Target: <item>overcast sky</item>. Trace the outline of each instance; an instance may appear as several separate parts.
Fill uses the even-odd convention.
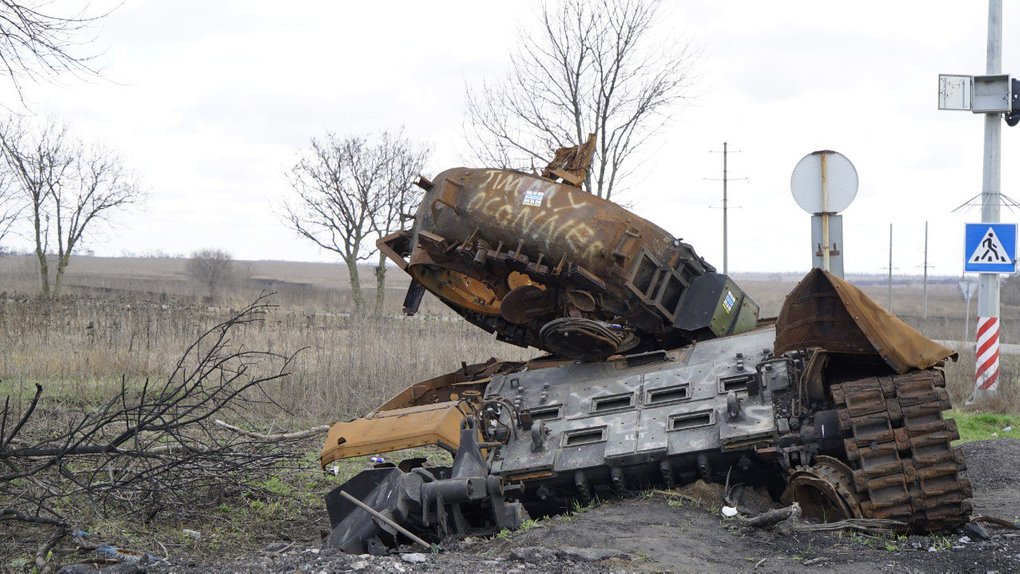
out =
[[[67,121],[85,139],[101,141],[120,151],[126,164],[140,175],[150,196],[146,205],[93,238],[88,246],[100,255],[189,252],[205,247],[224,248],[239,259],[337,260],[285,227],[277,213],[290,188],[285,173],[311,137],[405,128],[406,134],[433,146],[430,174],[468,162],[462,128],[465,86],[502,76],[519,30],[535,29],[536,2],[407,2],[126,0],[95,32],[105,79],[61,78],[57,83],[27,86],[26,99],[30,115]],[[980,220],[980,211],[950,212],[982,189],[983,117],[937,109],[938,73],[985,74],[987,3],[940,0],[827,2],[687,1],[663,4],[661,31],[699,51],[691,99],[674,110],[674,120],[648,145],[643,177],[632,180],[624,199],[640,214],[689,242],[714,265],[722,267],[721,154],[713,152],[729,142],[730,192],[730,271],[790,271],[810,268],[810,220],[790,196],[790,174],[803,155],[820,148],[840,151],[855,164],[861,182],[857,198],[843,214],[846,272],[881,272],[887,266],[889,223],[894,225],[894,266],[899,274],[921,274],[924,222],[929,220],[931,273],[958,276],[963,268],[963,222]],[[1020,76],[1020,0],[1004,1],[1003,72]],[[1003,126],[1002,192],[1020,201],[1020,129]],[[1018,214],[1003,210],[1003,221],[1015,222]]]

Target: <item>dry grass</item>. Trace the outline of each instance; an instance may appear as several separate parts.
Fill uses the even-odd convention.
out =
[[[400,317],[399,309],[408,280],[397,269],[389,273],[387,304],[382,318],[350,318],[351,300],[344,266],[316,263],[274,262],[237,262],[237,275],[228,292],[215,302],[203,301],[203,289],[187,279],[182,258],[77,258],[68,272],[66,296],[55,302],[35,300],[36,281],[31,257],[0,257],[0,391],[27,388],[40,381],[50,393],[102,393],[104,386],[117,384],[121,376],[134,380],[164,376],[188,344],[207,328],[264,291],[275,292],[276,309],[265,323],[247,328],[243,335],[247,346],[287,353],[299,351],[289,382],[272,393],[286,412],[276,426],[290,426],[359,415],[410,383],[456,369],[462,361],[475,362],[489,358],[524,359],[535,352],[503,344],[461,320],[439,302],[427,296],[417,318]],[[963,339],[965,306],[954,281],[929,285],[928,318],[923,318],[920,282],[894,285],[892,307],[909,323],[934,339]],[[761,306],[763,316],[775,316],[799,275],[737,275],[736,279]],[[974,354],[966,352],[946,369],[953,403],[962,406],[972,387]],[[1020,411],[1016,389],[1020,360],[1004,357],[1001,399],[992,407]],[[1003,306],[1003,342],[1018,341],[1019,308]],[[862,288],[884,306],[887,292],[883,283],[866,284]],[[373,297],[366,284],[366,298]]]
[[[112,259],[84,258],[71,268],[66,295],[57,301],[43,301],[30,296],[36,287],[23,272],[26,262],[6,259],[0,267],[0,282],[6,293],[0,305],[0,393],[32,389],[32,383],[41,382],[49,394],[100,393],[119,384],[122,375],[131,380],[165,377],[184,350],[198,335],[265,290],[275,290],[276,308],[263,323],[247,327],[241,334],[247,347],[297,355],[288,383],[273,390],[273,397],[286,411],[275,425],[290,426],[360,415],[411,383],[456,369],[462,361],[479,362],[494,356],[510,360],[532,357],[534,352],[498,342],[452,315],[437,301],[427,301],[418,317],[398,316],[403,290],[388,289],[387,315],[376,318],[351,318],[350,290],[343,284],[332,287],[325,283],[325,265],[271,262],[277,275],[261,275],[258,282],[241,278],[215,306],[203,302],[200,288],[187,281],[181,259]],[[303,284],[292,281],[294,277],[308,279]]]
[[[498,343],[459,321],[442,318],[382,318],[357,320],[333,314],[310,314],[277,308],[265,322],[244,328],[240,335],[246,347],[284,353],[299,352],[286,386],[275,389],[274,397],[292,415],[302,420],[325,419],[362,413],[410,383],[455,369],[463,359],[471,363],[497,355],[507,358],[523,358],[527,351]],[[136,304],[129,306],[81,298],[66,298],[55,304],[35,301],[5,305],[0,312],[0,378],[9,386],[29,387],[39,381],[52,393],[95,393],[97,387],[117,384],[122,374],[130,380],[164,377],[184,350],[204,330],[222,319],[228,309],[178,305]]]

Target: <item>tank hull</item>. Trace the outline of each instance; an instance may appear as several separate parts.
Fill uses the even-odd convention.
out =
[[[581,502],[630,490],[674,486],[697,480],[766,485],[779,501],[800,504],[806,516],[820,520],[871,518],[891,519],[901,533],[950,530],[968,520],[971,511],[969,482],[960,476],[965,467],[961,453],[950,444],[959,437],[954,422],[941,416],[950,406],[940,365],[954,355],[885,312],[852,285],[816,269],[789,295],[776,324],[671,349],[623,355],[610,360],[586,363],[548,357],[526,363],[487,362],[415,385],[363,419],[334,425],[323,451],[322,465],[363,452],[363,445],[383,445],[394,418],[416,416],[424,408],[462,421],[458,445],[449,431],[436,443],[456,453],[452,469],[401,468],[408,478],[391,469],[386,481],[366,490],[375,480],[356,480],[350,488],[368,500],[381,501],[421,534],[437,538],[495,531],[519,523],[526,516],[562,512]],[[380,538],[382,547],[400,543],[399,537],[388,538],[370,517],[334,505],[334,544],[343,548],[368,548],[365,538]]]
[[[594,151],[594,137],[581,147],[561,149],[541,176],[499,169],[452,169],[419,184],[427,191],[411,228],[380,239],[379,249],[413,278],[403,307],[412,314],[428,291],[471,322],[507,342],[543,349],[553,354],[525,363],[490,361],[413,385],[365,417],[332,425],[320,458],[323,466],[348,457],[434,444],[455,453],[451,468],[425,468],[420,458],[369,470],[327,495],[332,529],[327,545],[353,552],[385,552],[409,541],[428,547],[431,540],[517,528],[527,516],[562,512],[579,501],[651,486],[671,487],[695,480],[767,485],[778,501],[799,504],[805,516],[820,520],[882,518],[902,533],[951,529],[967,520],[971,511],[962,455],[950,445],[960,435],[942,412],[950,407],[940,366],[955,355],[886,312],[848,282],[815,269],[789,294],[776,321],[759,321],[757,305],[681,240],[624,208],[580,190]]]

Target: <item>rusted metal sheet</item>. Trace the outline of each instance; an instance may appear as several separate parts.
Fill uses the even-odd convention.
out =
[[[587,177],[595,151],[596,139],[596,134],[589,134],[588,138],[584,144],[574,147],[559,148],[556,152],[553,159],[542,172],[543,177],[550,178],[561,178],[564,182],[579,188]]]
[[[955,352],[927,338],[894,315],[883,309],[852,284],[820,269],[813,269],[787,297],[776,323],[775,355],[779,355],[794,350],[814,347],[824,349],[831,355],[877,355],[897,373],[902,374],[914,369],[927,369],[957,356]]]
[[[373,413],[402,408],[451,401],[457,401],[470,396],[478,396],[492,376],[497,373],[515,371],[524,367],[525,363],[502,361],[492,358],[483,363],[462,366],[459,370],[411,385],[377,408]]]

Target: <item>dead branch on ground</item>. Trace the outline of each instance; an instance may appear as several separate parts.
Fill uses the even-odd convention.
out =
[[[263,434],[250,431],[231,425],[221,420],[215,420],[214,423],[226,429],[244,436],[258,440],[273,443],[277,442],[299,440],[312,437],[328,431],[330,425],[321,425],[302,431],[298,431],[287,433],[267,434]]]
[[[31,398],[20,402],[7,397],[0,412],[0,521],[52,527],[52,534],[36,553],[36,566],[43,571],[49,551],[77,525],[83,502],[88,501],[88,512],[134,516],[147,524],[164,515],[184,516],[250,490],[251,485],[274,475],[298,456],[294,450],[283,448],[281,443],[305,438],[309,434],[259,435],[219,421],[214,417],[226,417],[252,428],[261,406],[271,402],[260,387],[286,378],[293,356],[246,348],[239,340],[245,329],[261,321],[271,305],[264,295],[229,319],[205,332],[187,349],[165,381],[134,384],[122,379],[119,392],[100,404],[90,404],[81,397],[56,397],[47,401],[40,384]]]
[[[795,502],[789,506],[764,512],[752,517],[738,516],[739,522],[744,526],[765,529],[770,529],[774,528],[785,534],[797,532],[826,532],[846,530],[851,530],[868,534],[888,534],[901,529],[906,525],[900,521],[885,519],[874,519],[858,518],[822,523],[806,523],[801,521],[801,511],[799,503]]]

